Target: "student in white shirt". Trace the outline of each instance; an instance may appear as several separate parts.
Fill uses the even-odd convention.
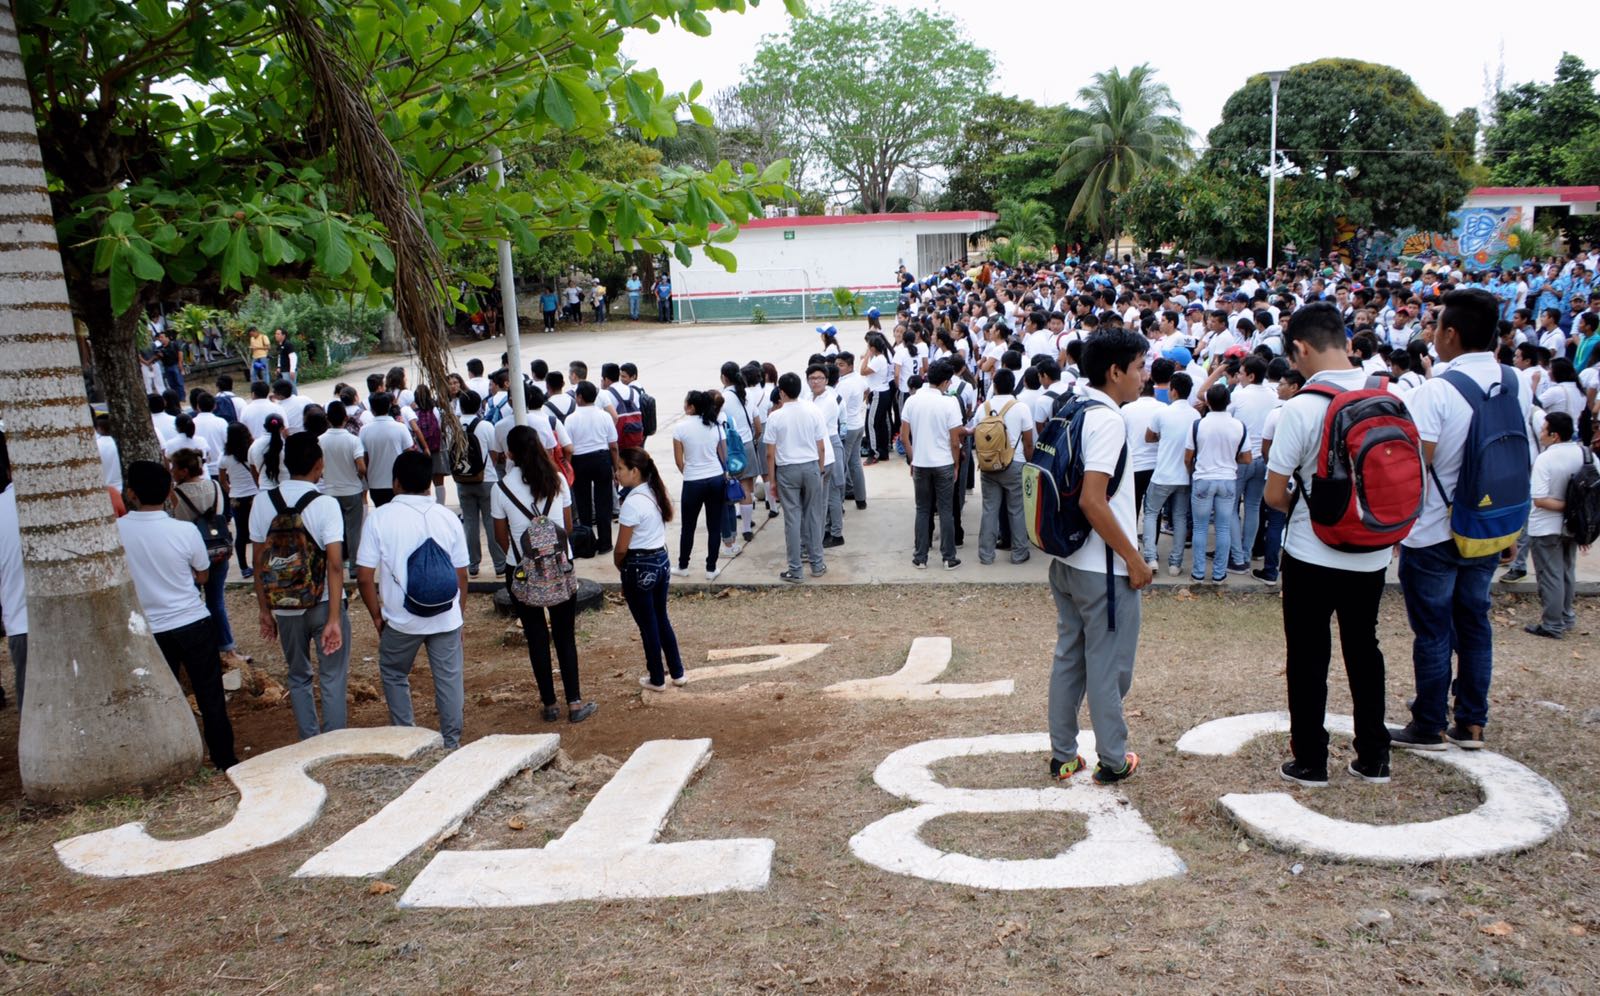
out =
[[[612,551],[611,529],[615,474],[619,452],[616,420],[596,404],[598,393],[594,383],[582,381],[576,385],[576,407],[567,417],[565,424],[573,443],[574,497],[579,521],[594,531],[596,539],[596,555]]]
[[[826,570],[822,539],[824,513],[823,468],[827,465],[824,429],[814,409],[798,402],[803,387],[799,374],[784,373],[777,382],[782,403],[771,412],[766,428],[768,481],[774,482],[778,503],[783,509],[787,567],[778,577],[789,583],[802,583],[802,558],[811,560],[813,576],[821,576]]]
[[[927,567],[933,521],[937,517],[940,534],[941,558],[947,571],[957,569],[954,493],[965,422],[959,402],[945,393],[952,376],[951,365],[942,359],[929,367],[928,382],[907,400],[902,410],[902,438],[911,467],[916,503],[914,566],[922,570]]]
[[[489,394],[489,380],[484,374],[484,365],[482,360],[478,358],[472,358],[467,361],[466,365],[468,376],[464,383],[466,388],[476,393],[480,400]]]
[[[871,393],[867,424],[870,428],[867,439],[868,456],[864,462],[868,466],[888,459],[889,449],[897,427],[896,395],[892,373],[892,349],[886,337],[877,332],[869,332],[866,337],[866,348],[861,360],[861,372]]]
[[[270,416],[275,415],[280,419],[285,419],[284,409],[268,398],[269,388],[265,381],[254,381],[251,385],[252,400],[244,405],[238,414],[239,419],[250,431],[252,439],[264,435],[265,420]]]
[[[207,466],[213,464],[217,458],[211,451],[209,443],[203,438],[197,435],[193,418],[186,414],[180,414],[174,421],[174,433],[162,442],[162,453],[169,463],[175,454],[181,451],[189,451],[198,454],[201,464],[201,476],[209,476],[206,472]]]
[[[994,374],[994,395],[980,405],[974,415],[973,429],[992,414],[998,415],[1003,423],[1007,443],[1013,448],[1011,463],[1006,468],[996,471],[980,470],[982,505],[979,539],[979,561],[983,564],[993,564],[999,539],[1002,503],[1007,514],[1012,540],[1011,563],[1024,563],[1031,557],[1025,539],[1027,533],[1021,482],[1022,466],[1032,456],[1034,448],[1034,421],[1028,407],[1012,395],[1016,378],[1012,371],[1001,369]]]
[[[482,479],[478,482],[455,480],[469,557],[468,576],[479,576],[481,562],[480,529],[487,539],[488,551],[495,576],[500,577],[505,573],[506,553],[497,540],[492,522],[491,500],[499,477],[493,455],[497,449],[497,427],[478,415],[462,420],[462,430],[469,430],[476,441],[483,459]],[[514,419],[509,417],[501,424],[514,423]],[[448,452],[448,442],[442,442],[442,449]],[[439,470],[440,462],[435,458],[434,469]],[[469,393],[465,396],[471,401],[475,397]]]
[[[391,726],[414,726],[409,677],[418,650],[426,645],[441,733],[446,750],[458,748],[463,727],[463,683],[462,602],[468,586],[466,539],[459,519],[431,498],[432,461],[420,451],[405,451],[393,460],[395,498],[366,517],[357,563],[360,594],[379,634],[379,665]],[[423,603],[421,595],[439,599],[445,592],[444,562],[454,574],[456,592],[446,601]],[[420,578],[411,577],[412,563],[434,565],[435,572]],[[436,549],[420,549],[431,542]]]
[[[1285,403],[1276,422],[1269,455],[1266,500],[1274,508],[1290,515],[1284,532],[1282,603],[1292,758],[1279,768],[1283,779],[1313,788],[1327,785],[1328,736],[1324,726],[1331,647],[1330,622],[1336,617],[1355,718],[1355,758],[1346,769],[1354,778],[1383,784],[1389,780],[1390,737],[1384,723],[1384,660],[1378,641],[1378,612],[1392,549],[1361,552],[1335,550],[1322,542],[1313,529],[1307,500],[1323,453],[1323,427],[1330,400],[1317,392],[1302,391]],[[1291,315],[1285,334],[1290,358],[1309,386],[1326,385],[1342,392],[1364,389],[1367,372],[1349,366],[1344,322],[1334,304],[1316,301]],[[1291,484],[1305,493],[1291,495]]]
[[[514,570],[521,562],[521,538],[531,522],[530,514],[547,516],[569,536],[572,524],[571,493],[533,428],[524,426],[513,429],[505,441],[508,448],[505,470],[496,483],[490,502],[496,540],[506,550],[507,564]],[[511,604],[521,622],[531,666],[539,691],[545,723],[559,720],[549,646],[554,643],[570,723],[582,722],[597,710],[597,703],[582,701],[575,631],[577,592],[567,602],[545,608],[527,605],[513,597]],[[509,590],[512,575],[508,570],[506,581]]]
[[[116,522],[144,619],[175,678],[181,666],[187,673],[201,717],[203,734],[213,764],[224,771],[238,762],[221,679],[221,665],[214,628],[200,591],[208,576],[211,562],[199,532],[192,524],[175,520],[163,510],[172,490],[172,477],[165,467],[151,461],[133,461],[126,470],[130,511]]]
[[[1127,451],[1127,430],[1119,408],[1137,397],[1142,387],[1147,340],[1125,329],[1102,329],[1085,342],[1081,360],[1085,398],[1095,403],[1085,412],[1082,432],[1084,477],[1079,505],[1093,532],[1073,555],[1050,564],[1049,581],[1057,612],[1057,637],[1050,680],[1048,714],[1051,746],[1050,775],[1063,781],[1082,769],[1084,761],[1077,751],[1080,726],[1079,710],[1086,696],[1099,759],[1092,778],[1103,785],[1124,780],[1136,771],[1140,758],[1127,749],[1127,730],[1121,703],[1131,684],[1141,619],[1140,592],[1154,576],[1139,554],[1133,482],[1126,470],[1114,486],[1112,480]]]
[[[1247,427],[1225,411],[1230,398],[1226,383],[1213,383],[1207,391],[1206,400],[1209,411],[1192,429],[1184,456],[1192,474],[1191,511],[1193,530],[1193,568],[1190,576],[1198,583],[1206,580],[1206,545],[1208,532],[1215,521],[1216,553],[1211,580],[1218,584],[1225,580],[1234,519],[1233,508],[1237,498],[1237,467],[1252,461]]]
[[[1157,416],[1167,407],[1154,396],[1155,384],[1148,379],[1138,398],[1124,406],[1120,410],[1128,429],[1129,456],[1127,470],[1134,475],[1136,507],[1142,509],[1154,471],[1159,451],[1158,443],[1148,440],[1148,431]]]
[[[97,414],[94,419],[97,447],[101,461],[103,479],[106,486],[121,491],[123,486],[123,479],[119,449],[115,439],[111,435],[109,416],[105,414]]]
[[[724,401],[723,413],[738,434],[748,458],[746,468],[740,479],[745,494],[737,506],[738,525],[734,532],[742,535],[745,544],[753,540],[753,508],[755,480],[760,471],[755,462],[756,451],[753,442],[761,436],[762,428],[755,414],[754,406],[747,393],[744,375],[737,363],[727,360],[719,370]],[[724,528],[724,543],[730,556],[742,549],[737,536],[730,537]]]
[[[713,581],[718,572],[718,548],[726,506],[726,442],[715,412],[715,397],[708,391],[689,391],[684,402],[684,418],[677,423],[672,433],[674,458],[683,481],[681,498],[682,514],[677,566],[672,573],[678,576],[687,576],[694,545],[695,528],[703,510],[707,543],[706,578]]]
[[[277,487],[282,479],[288,476],[282,465],[283,444],[286,430],[281,417],[270,414],[263,426],[263,433],[252,441],[248,454],[248,462],[254,474],[259,489],[264,491]]]
[[[337,500],[317,490],[323,474],[324,454],[318,439],[307,431],[290,436],[285,446],[285,463],[290,477],[253,506],[249,526],[256,557],[254,581],[262,637],[278,639],[286,660],[290,700],[301,740],[345,727],[347,722],[346,700],[350,649],[350,623],[344,593],[344,518]],[[297,509],[305,535],[324,555],[321,597],[313,608],[285,607],[275,599],[273,557],[268,542],[275,519]],[[319,723],[310,653],[313,646],[317,656],[316,682],[323,708]],[[326,437],[349,436],[330,424]]]
[[[1185,543],[1190,534],[1191,476],[1185,456],[1194,424],[1201,418],[1190,398],[1195,383],[1187,373],[1179,371],[1172,374],[1168,389],[1170,401],[1152,420],[1146,431],[1145,441],[1157,444],[1156,462],[1143,505],[1142,557],[1153,572],[1157,563],[1160,514],[1170,501],[1173,537],[1168,559],[1168,575],[1179,577]]]
[[[12,483],[8,452],[5,448],[3,434],[0,434],[0,620],[6,633],[8,649],[13,665],[15,694],[19,713],[22,709],[25,687],[28,650],[28,626],[26,589],[15,487]],[[5,705],[4,690],[0,687],[0,708]]]
[[[207,517],[218,516],[226,523],[229,509],[224,490],[219,482],[206,476],[199,451],[184,448],[169,456],[168,465],[174,480],[173,496],[167,507],[171,515],[177,520],[193,524]],[[213,559],[203,591],[207,608],[215,631],[219,656],[225,667],[236,668],[250,661],[235,652],[236,643],[228,614],[225,595],[230,556],[226,555]]]
[[[1575,628],[1574,602],[1578,543],[1564,531],[1565,498],[1570,480],[1594,455],[1574,440],[1575,430],[1574,419],[1565,413],[1556,412],[1546,416],[1540,443],[1545,447],[1533,464],[1531,494],[1533,506],[1527,528],[1542,607],[1542,619],[1524,627],[1529,634],[1559,639]]]
[[[312,399],[298,394],[295,384],[287,379],[281,379],[273,384],[273,399],[283,411],[286,425],[291,435],[304,430],[304,410],[314,403]]]
[[[823,547],[843,546],[843,497],[845,489],[841,461],[842,441],[839,434],[841,407],[837,395],[828,385],[828,367],[824,364],[813,364],[806,369],[807,388],[801,401],[815,408],[824,430],[826,466],[823,483],[826,499]]]
[[[164,443],[175,434],[175,419],[181,412],[176,392],[167,391],[160,394],[150,394],[147,399],[152,417],[152,421],[158,442]]]
[[[395,491],[393,468],[400,454],[411,449],[414,441],[412,432],[396,421],[392,414],[393,399],[389,393],[380,391],[369,397],[369,409],[372,416],[362,428],[358,437],[366,456],[367,481],[374,508],[381,508],[393,498]],[[431,476],[431,458],[429,462]]]
[[[365,517],[367,465],[364,448],[358,435],[347,432],[348,411],[341,401],[330,402],[326,410],[330,428],[319,437],[324,462],[318,489],[336,501],[341,513],[345,546],[344,559],[354,580],[355,561]]]
[[[207,392],[199,391],[196,397],[196,413],[193,418],[196,437],[204,440],[206,444],[206,458],[205,473],[207,477],[216,477],[221,456],[225,446],[229,423],[215,413],[216,399]]]
[[[639,678],[641,686],[656,693],[664,690],[669,676],[675,686],[685,684],[686,677],[675,634],[668,615],[670,561],[666,549],[666,524],[674,515],[666,488],[651,457],[643,449],[631,448],[619,453],[618,480],[627,491],[618,519],[619,530],[613,560],[620,573],[623,594],[639,630],[648,672]]]
[[[1233,538],[1228,570],[1234,573],[1247,573],[1250,569],[1261,516],[1262,497],[1266,476],[1266,464],[1261,458],[1262,431],[1269,413],[1279,405],[1278,393],[1266,384],[1267,361],[1253,354],[1242,361],[1240,386],[1231,393],[1227,411],[1246,426],[1248,433],[1252,460],[1239,466],[1236,478],[1236,488],[1239,504],[1231,534]]]
[[[867,491],[862,459],[862,447],[867,425],[869,388],[867,380],[855,371],[855,356],[846,350],[835,357],[839,375],[836,387],[844,407],[841,420],[843,453],[842,460],[846,484],[857,509],[865,509],[867,505]]]

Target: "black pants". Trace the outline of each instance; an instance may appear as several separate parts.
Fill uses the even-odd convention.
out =
[[[872,448],[878,460],[887,460],[898,425],[895,386],[891,383],[886,390],[874,393],[872,403]]]
[[[714,571],[717,565],[722,524],[726,501],[723,475],[714,477],[682,482],[680,544],[678,554],[678,566],[687,569],[694,544],[694,533],[703,509],[707,546],[706,571]]]
[[[1384,722],[1384,662],[1375,631],[1386,571],[1354,572],[1310,564],[1285,554],[1282,565],[1282,600],[1286,650],[1286,676],[1291,725],[1291,748],[1296,760],[1317,769],[1326,767],[1328,736],[1324,726],[1331,647],[1331,617],[1337,616],[1341,647],[1353,702],[1356,756],[1368,765],[1388,761],[1391,740]]]
[[[544,332],[554,332],[556,328],[556,312],[552,310],[542,312]]]
[[[598,451],[574,456],[572,462],[575,476],[573,498],[580,522],[592,528],[596,535],[596,554],[608,552],[612,546],[611,525],[614,490],[613,467],[609,450]]]
[[[577,608],[577,598],[575,593],[567,602],[546,608],[527,606],[513,597],[511,603],[521,623],[527,644],[530,664],[538,686],[542,705],[549,706],[556,703],[550,652],[550,644],[554,643],[565,699],[569,704],[581,700],[577,647],[575,640],[575,620]],[[510,577],[505,581],[510,592]]]
[[[221,680],[221,668],[215,628],[209,617],[173,630],[154,634],[158,646],[176,679],[182,666],[186,671],[202,718],[202,730],[212,762],[222,771],[239,762],[234,751],[234,739]]]
[[[375,508],[384,506],[392,500],[396,491],[392,488],[370,488],[369,492],[373,505]]]
[[[1142,515],[1144,499],[1154,472],[1153,469],[1135,471],[1134,476],[1136,492],[1136,515]]]
[[[248,525],[255,497],[252,495],[233,499],[232,505],[234,514],[235,550],[241,569],[246,570],[253,567],[247,558],[247,548],[249,544],[249,532]]]

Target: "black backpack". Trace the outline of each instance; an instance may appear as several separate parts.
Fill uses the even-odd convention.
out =
[[[1600,537],[1600,470],[1597,466],[1593,452],[1585,447],[1583,451],[1584,461],[1578,470],[1569,478],[1564,499],[1563,526],[1565,534],[1582,546],[1590,546]]]
[[[642,389],[634,386],[639,396],[639,407],[642,419],[644,433],[647,438],[654,435],[658,429],[656,400]]]
[[[484,419],[480,416],[474,418],[465,428],[466,444],[462,455],[452,468],[452,476],[457,484],[473,484],[482,483],[485,469],[485,459],[481,444],[476,435],[475,430]]]
[[[215,511],[202,513],[181,488],[175,488],[174,492],[195,517],[194,523],[199,530],[208,555],[212,563],[225,562],[233,554],[233,541],[229,532],[227,516],[220,510],[223,506],[221,485],[212,481],[217,493],[212,506]]]

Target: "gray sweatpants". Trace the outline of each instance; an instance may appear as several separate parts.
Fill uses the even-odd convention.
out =
[[[340,507],[344,529],[344,543],[343,556],[347,571],[354,578],[356,569],[356,558],[365,517],[366,492],[364,491],[354,495],[342,496],[334,496]]]
[[[1006,511],[1009,519],[1013,547],[1010,558],[1014,564],[1026,561],[1030,555],[1026,539],[1027,533],[1022,494],[1022,466],[1024,461],[1014,459],[1008,467],[996,472],[981,472],[982,508],[979,541],[979,559],[981,563],[990,563],[995,559],[999,530],[1002,495],[1005,499]]]
[[[824,481],[827,498],[825,525],[825,533],[830,536],[843,537],[843,505],[845,489],[845,474],[842,456],[842,440],[834,436],[830,441],[834,451],[834,461],[828,468]]]
[[[825,565],[822,543],[826,497],[823,491],[823,480],[817,463],[808,461],[801,464],[781,465],[777,467],[777,483],[783,514],[788,570],[799,573],[804,559],[809,559],[814,571]]]
[[[462,632],[460,628],[445,632],[426,635],[404,634],[386,624],[380,638],[379,665],[391,726],[414,726],[409,678],[418,650],[425,644],[433,679],[436,705],[444,746],[449,750],[459,747],[463,724],[464,689]]]
[[[491,496],[495,485],[487,483],[457,484],[458,496],[463,518],[470,568],[478,569],[480,561],[479,525],[487,536],[488,550],[494,573],[498,575],[504,571],[505,555],[494,535],[491,514]]]
[[[1533,556],[1535,576],[1542,606],[1541,624],[1546,630],[1557,632],[1572,628],[1576,622],[1574,603],[1578,548],[1575,540],[1560,535],[1528,537],[1529,545]]]
[[[1140,593],[1130,587],[1126,576],[1113,576],[1116,630],[1109,629],[1107,575],[1071,567],[1059,560],[1051,561],[1048,578],[1058,613],[1058,631],[1048,696],[1048,723],[1054,759],[1070,761],[1078,751],[1079,709],[1087,695],[1097,754],[1111,767],[1120,767],[1127,751],[1127,728],[1121,704],[1131,685],[1141,619]]]
[[[867,500],[866,484],[862,459],[862,446],[866,428],[862,428],[847,430],[843,437],[844,454],[843,459],[847,483],[855,501],[863,502]]]
[[[340,650],[330,655],[324,655],[320,648],[321,633],[329,618],[329,603],[325,601],[315,607],[302,613],[278,614],[276,618],[281,646],[287,665],[289,694],[299,737],[303,740],[321,733],[345,728],[347,724],[347,692],[351,631],[347,608],[341,606],[340,619],[343,638]],[[315,644],[318,662],[317,681],[321,693],[322,719],[319,725],[316,702],[312,689],[311,648]]]
[[[28,650],[28,635],[25,633],[7,636],[8,650],[14,664],[15,689],[18,713],[21,712],[25,688],[25,681]]]

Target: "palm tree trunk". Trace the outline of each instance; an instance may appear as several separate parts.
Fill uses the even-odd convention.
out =
[[[188,776],[200,764],[201,741],[192,715],[148,628],[134,592],[102,480],[31,106],[13,96],[28,93],[11,6],[0,2],[0,164],[0,410],[4,414],[15,483],[28,597],[30,659],[18,750],[24,793],[38,802],[68,802],[158,785]]]

